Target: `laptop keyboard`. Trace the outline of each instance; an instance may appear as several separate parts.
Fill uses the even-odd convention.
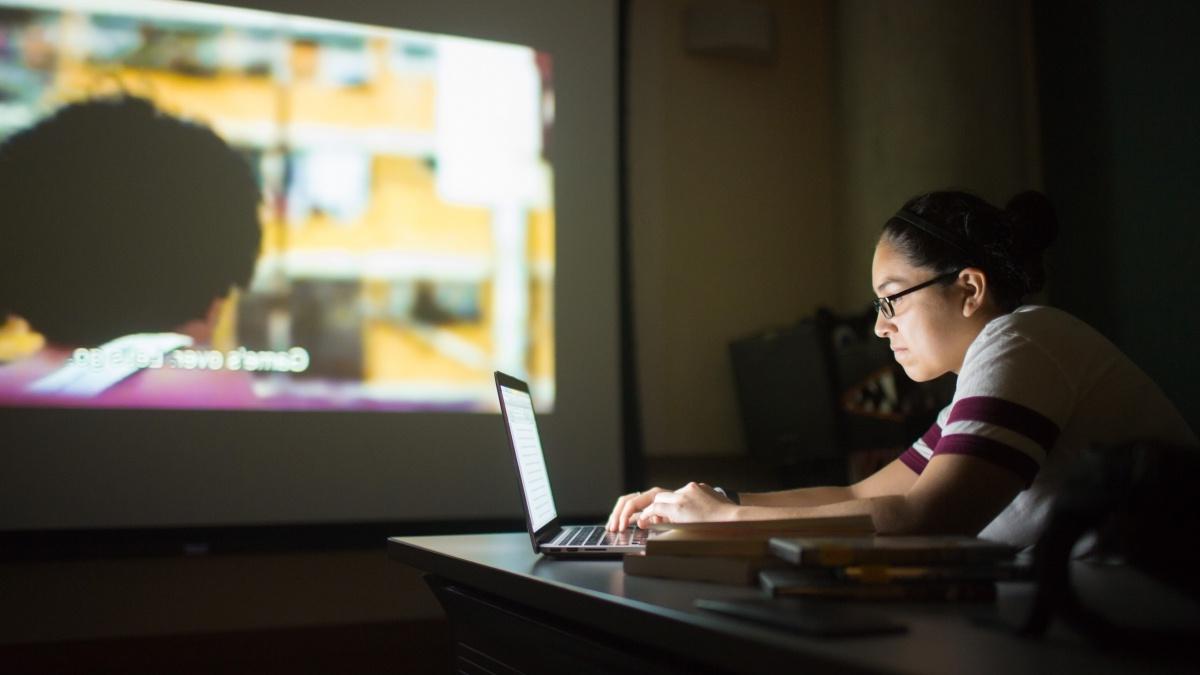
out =
[[[631,527],[624,532],[616,533],[608,532],[604,526],[583,526],[574,528],[562,539],[558,545],[576,547],[584,547],[618,545],[636,545],[645,543],[647,531]]]

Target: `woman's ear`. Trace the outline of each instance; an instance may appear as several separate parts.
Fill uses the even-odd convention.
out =
[[[986,297],[987,283],[987,277],[981,269],[973,267],[967,267],[960,272],[957,281],[957,285],[964,293],[962,310],[964,318],[969,318],[982,308]]]

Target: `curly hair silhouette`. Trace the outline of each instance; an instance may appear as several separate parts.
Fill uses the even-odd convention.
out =
[[[234,285],[246,286],[252,276],[261,241],[258,186],[247,162],[209,128],[165,114],[144,98],[121,96],[72,104],[0,143],[0,204],[4,205],[0,237],[0,318],[7,312],[23,317],[50,342],[63,345],[97,344],[131,333],[169,331],[206,315],[214,299],[225,297]]]

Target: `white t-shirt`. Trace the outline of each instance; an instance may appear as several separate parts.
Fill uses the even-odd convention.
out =
[[[1044,526],[1053,500],[1070,465],[1088,447],[1143,440],[1180,444],[1197,444],[1196,435],[1154,382],[1103,336],[1083,322],[1058,309],[1040,306],[1023,306],[988,323],[967,350],[951,404],[939,413],[936,423],[899,458],[914,471],[921,474],[932,455],[949,453],[975,455],[1016,472],[1027,486],[982,532],[979,536],[1020,546],[1033,545]]]

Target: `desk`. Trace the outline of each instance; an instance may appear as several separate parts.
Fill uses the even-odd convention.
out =
[[[1001,584],[995,605],[902,604],[873,606],[908,626],[907,634],[832,640],[805,637],[693,609],[694,598],[758,598],[758,589],[626,576],[619,561],[558,561],[533,554],[528,534],[522,533],[391,538],[387,546],[391,559],[421,569],[447,612],[454,636],[458,672],[549,672],[778,673],[813,667],[824,673],[1016,673],[1195,672],[1195,660],[1185,654],[1152,659],[1098,652],[1065,628],[1055,626],[1044,641],[1024,640],[976,621],[999,618],[1014,621],[1025,615],[1033,592],[1029,584]],[[1200,627],[1200,613],[1194,604],[1175,596],[1132,570],[1076,566],[1077,585],[1101,588],[1124,607],[1100,608],[1126,616],[1143,610],[1127,603],[1150,602],[1151,614]]]

